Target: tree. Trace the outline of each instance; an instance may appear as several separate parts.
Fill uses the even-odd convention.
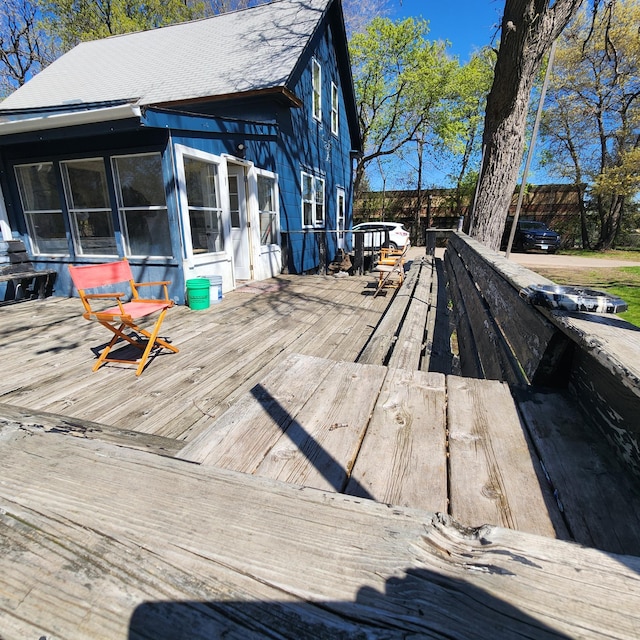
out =
[[[455,89],[455,96],[448,106],[450,131],[444,138],[445,152],[451,160],[453,172],[450,176],[455,186],[454,211],[462,212],[462,202],[473,193],[477,179],[476,167],[480,160],[481,143],[480,139],[487,94],[491,86],[495,57],[493,50],[487,47],[472,56],[469,62],[461,67],[452,82]]]
[[[0,9],[0,95],[6,95],[21,86],[32,76],[52,61],[55,57],[53,46],[49,38],[39,25],[39,16],[37,3],[26,0],[5,0]]]
[[[594,247],[604,249],[613,247],[630,203],[640,187],[640,79],[637,74],[640,63],[640,40],[637,29],[640,19],[640,3],[636,0],[620,0],[605,5],[603,11],[590,16],[584,9],[560,37],[549,95],[550,99],[543,122],[543,133],[549,147],[548,164],[584,191],[583,183],[589,183],[590,202],[598,221],[598,235]],[[589,246],[585,209],[582,219],[583,246]]]
[[[428,25],[427,21],[410,18],[395,23],[388,19],[377,17],[372,20],[364,33],[355,33],[351,39],[350,45],[359,122],[363,140],[364,153],[356,162],[354,189],[356,197],[360,194],[367,166],[376,160],[396,154],[403,146],[412,141],[416,142],[429,127],[437,127],[434,91],[441,97],[445,94],[444,86],[449,86],[449,82],[445,79],[451,64],[444,52],[444,45],[427,41]]]
[[[156,28],[161,26],[206,16],[206,5],[200,0],[189,1],[181,0],[148,0],[143,3],[136,0],[43,0],[46,18],[44,22],[48,31],[59,40],[62,50],[66,51],[82,41],[93,40],[119,34]]]
[[[551,45],[577,11],[583,0],[506,0],[501,26],[501,39],[497,55],[493,83],[487,99],[483,136],[483,156],[478,187],[469,227],[471,235],[491,248],[498,250],[511,200],[517,181],[524,148],[528,108],[531,90],[542,62]]]

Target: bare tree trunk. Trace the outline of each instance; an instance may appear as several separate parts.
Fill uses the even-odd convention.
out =
[[[531,90],[544,56],[553,42],[580,6],[582,0],[556,0],[550,8],[550,0],[506,0],[501,29],[501,41],[496,63],[493,85],[487,99],[483,140],[485,151],[472,217],[469,228],[470,234],[491,248],[498,250],[512,197],[517,183],[524,147],[527,113]]]

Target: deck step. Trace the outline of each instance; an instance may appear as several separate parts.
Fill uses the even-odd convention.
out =
[[[15,424],[33,429],[40,429],[45,432],[51,432],[67,434],[75,437],[96,439],[112,444],[166,456],[174,456],[183,445],[177,440],[131,430],[124,429],[77,418],[0,403],[0,428],[6,425]]]

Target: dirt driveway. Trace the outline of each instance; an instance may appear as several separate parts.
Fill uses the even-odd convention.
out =
[[[533,253],[520,253],[512,252],[509,259],[530,269],[541,268],[546,268],[550,269],[559,268],[595,268],[599,267],[604,268],[622,267],[629,266],[640,266],[640,261],[585,257],[557,254]]]
[[[600,258],[594,258],[557,254],[533,253],[524,253],[512,252],[509,259],[515,262],[533,270],[537,268],[553,269],[580,268],[609,268],[629,266],[640,266],[640,260],[627,260]],[[408,260],[421,257],[425,254],[425,247],[419,246],[410,248],[408,254]],[[442,258],[444,253],[444,248],[436,248],[436,256]],[[503,257],[505,252],[500,252]]]

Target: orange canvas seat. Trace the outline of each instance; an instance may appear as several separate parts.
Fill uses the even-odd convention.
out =
[[[108,356],[113,346],[121,339],[138,348],[143,352],[137,363],[137,377],[141,374],[154,347],[165,348],[175,353],[180,350],[157,336],[167,311],[174,303],[168,296],[169,281],[135,283],[128,260],[121,261],[83,266],[69,266],[70,275],[85,308],[84,319],[98,322],[115,335],[103,350],[93,368],[94,372],[106,362],[131,363],[131,361]],[[158,299],[140,298],[139,287],[162,286],[164,298]],[[131,292],[87,293],[87,290],[112,286],[126,283]],[[155,323],[150,331],[139,326],[138,321],[158,312]],[[98,309],[91,304],[113,302],[117,304]]]

